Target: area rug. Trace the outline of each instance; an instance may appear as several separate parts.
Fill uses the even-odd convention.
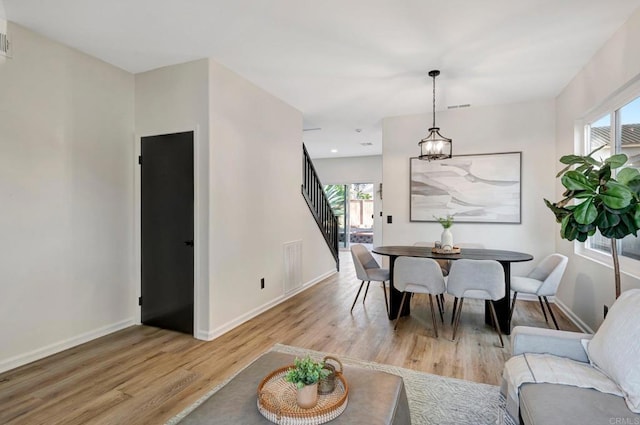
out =
[[[404,381],[413,425],[449,425],[458,424],[481,425],[516,425],[505,410],[506,403],[505,398],[501,395],[497,386],[444,377],[389,365],[365,361],[341,355],[336,355],[344,365],[355,366],[367,369],[381,371],[401,376]],[[280,344],[276,344],[269,350],[300,356],[310,355],[317,358],[321,358],[329,354]],[[236,375],[215,387],[193,404],[169,421],[166,425],[174,425],[205,401]]]

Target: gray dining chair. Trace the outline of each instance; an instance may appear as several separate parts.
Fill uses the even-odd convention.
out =
[[[454,314],[455,320],[452,339],[455,340],[456,333],[459,325],[461,312],[463,307],[464,298],[478,299],[488,301],[492,322],[498,334],[501,346],[504,347],[504,344],[494,305],[494,301],[501,299],[505,296],[505,279],[503,269],[499,262],[492,260],[480,260],[460,259],[453,262],[448,278],[447,285],[447,292],[460,301]]]
[[[369,286],[371,281],[377,281],[382,282],[382,287],[384,294],[385,303],[387,315],[389,311],[389,308],[385,284],[390,278],[390,274],[389,269],[381,268],[375,259],[366,247],[360,244],[354,244],[350,249],[356,273],[357,278],[362,281],[351,308],[350,312],[352,312],[358,298],[366,280],[367,283],[365,293],[363,299],[363,305],[365,301],[368,293]]]
[[[454,246],[458,247],[462,249],[484,249],[486,245],[479,243],[471,243],[463,242],[461,243],[454,243]],[[442,270],[443,276],[447,277],[449,273],[451,266],[451,260],[436,259]],[[421,241],[414,243],[414,246],[430,247],[434,248],[435,244],[434,242],[429,242]],[[437,298],[440,310],[444,310],[444,293]],[[451,318],[451,324],[453,325],[455,316],[454,313],[456,311],[458,299],[456,297],[454,300],[453,311]]]
[[[413,294],[420,293],[429,295],[430,306],[433,325],[436,338],[438,337],[438,332],[434,307],[433,302],[433,294],[438,299],[439,295],[443,294],[446,289],[445,281],[440,266],[435,260],[427,258],[409,257],[398,257],[395,262],[393,280],[395,288],[403,294],[394,329],[397,329],[398,324],[403,307],[408,293]],[[441,320],[443,320],[443,307],[439,302],[438,305]]]
[[[510,282],[511,289],[514,293],[510,311],[510,322],[513,314],[518,293],[532,294],[537,296],[546,322],[548,325],[548,318],[542,300],[545,302],[555,326],[559,331],[559,327],[548,300],[547,296],[555,296],[559,285],[568,263],[568,258],[563,255],[555,253],[546,257],[526,276],[512,276]]]
[[[450,264],[450,260],[436,259],[435,260],[439,265],[441,269],[443,276],[447,276],[449,272]],[[445,303],[444,294],[439,294],[436,298],[438,305],[438,307],[441,312],[444,311],[444,305]],[[428,247],[432,248],[436,246],[434,242],[419,241],[419,242],[414,243],[414,246],[424,247]],[[443,316],[442,318],[443,322],[444,320]]]
[[[463,242],[461,243],[455,243],[454,246],[456,246],[462,249],[485,249],[485,245],[480,243],[471,243]],[[455,312],[457,307],[458,298],[454,298],[453,312],[452,313],[451,319],[451,323],[453,326],[455,316]],[[449,261],[448,269],[450,269],[451,265],[451,261],[449,259],[448,263]]]

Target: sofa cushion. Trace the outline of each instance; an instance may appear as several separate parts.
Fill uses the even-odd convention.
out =
[[[625,398],[628,406],[633,412],[640,413],[640,361],[640,325],[640,289],[632,289],[624,292],[613,304],[606,318],[587,346],[589,360],[619,386],[625,394]]]
[[[632,413],[627,407],[623,398],[591,389],[555,384],[524,384],[520,389],[520,414],[522,418],[522,423],[526,425],[547,425],[551,424],[574,425],[597,424],[633,424],[640,423],[640,415]]]

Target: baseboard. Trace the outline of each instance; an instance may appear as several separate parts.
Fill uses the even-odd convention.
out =
[[[332,270],[321,275],[306,283],[305,283],[298,288],[280,296],[256,308],[233,320],[228,322],[217,328],[209,332],[201,331],[197,331],[195,337],[201,340],[210,341],[230,331],[240,325],[272,308],[329,277],[337,273],[337,270]]]
[[[565,304],[560,300],[556,298],[555,303],[562,312],[578,327],[581,331],[587,333],[592,334],[595,332],[584,322]]]
[[[589,326],[584,323],[569,307],[556,297],[548,297],[549,302],[554,304],[568,317],[571,322],[583,332],[588,333],[594,333]],[[532,301],[539,302],[538,297],[532,294],[526,294],[518,293],[517,301]]]
[[[135,324],[134,318],[131,318],[126,320],[84,333],[74,337],[58,342],[49,345],[5,360],[0,360],[0,373],[13,369],[60,352],[123,329]]]

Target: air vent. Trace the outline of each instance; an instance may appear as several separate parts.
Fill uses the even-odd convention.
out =
[[[3,33],[0,32],[0,56],[2,56],[11,57],[10,42],[10,41],[7,34]]]
[[[361,142],[363,143],[359,143],[363,146],[371,146],[374,144],[371,142]]]
[[[453,105],[446,107],[449,109],[467,108],[471,106],[470,104],[461,104],[459,105]]]

